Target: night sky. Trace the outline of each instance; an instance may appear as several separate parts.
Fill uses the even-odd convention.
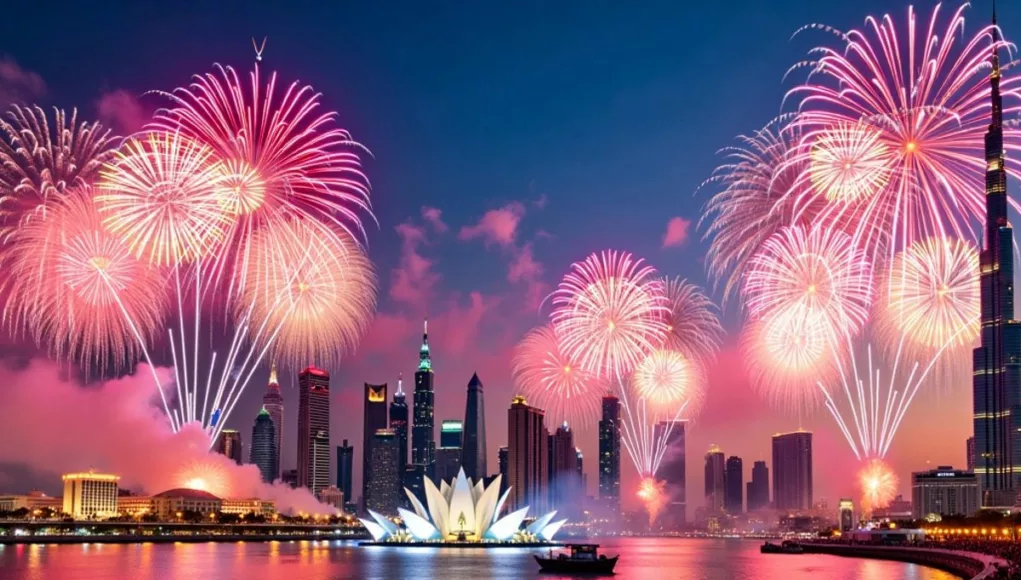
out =
[[[333,440],[361,441],[361,383],[394,382],[401,371],[411,392],[422,318],[429,316],[436,374],[437,420],[463,418],[465,387],[475,369],[485,385],[490,471],[496,471],[496,449],[506,441],[506,410],[514,392],[509,373],[510,348],[527,330],[545,320],[537,305],[571,264],[593,251],[619,247],[645,257],[662,272],[705,284],[704,245],[695,226],[707,195],[694,193],[718,161],[715,151],[778,115],[784,91],[803,77],[782,80],[785,70],[826,39],[820,31],[790,39],[798,26],[817,21],[845,29],[862,25],[865,15],[889,12],[903,22],[908,6],[900,1],[816,2],[805,0],[732,1],[728,2],[640,2],[641,8],[617,2],[428,3],[424,2],[251,3],[176,3],[172,10],[130,1],[72,7],[23,2],[6,5],[0,31],[0,98],[77,108],[87,117],[100,116],[122,132],[135,129],[145,113],[164,103],[145,91],[178,87],[217,62],[247,71],[255,60],[250,38],[269,36],[262,67],[279,72],[282,81],[306,81],[324,94],[322,101],[374,156],[365,160],[378,228],[369,220],[369,245],[380,279],[380,314],[356,354],[333,369]],[[770,434],[799,426],[765,407],[748,387],[737,350],[738,315],[732,309],[725,314],[729,335],[718,367],[710,373],[708,404],[687,443],[689,504],[701,499],[701,455],[711,441],[744,458],[746,478],[755,459],[768,459]],[[963,467],[965,439],[970,433],[970,388],[958,384],[946,396],[918,401],[909,414],[890,455],[907,491],[910,471],[945,463]],[[821,410],[803,423],[816,434],[816,499],[851,494],[852,455],[829,417]],[[249,440],[268,368],[258,373],[230,421]],[[294,468],[297,394],[291,372],[283,389],[287,408],[283,467]],[[595,429],[581,430],[590,494],[596,490]],[[1001,6],[1000,23],[1008,40],[1021,30],[1021,9]],[[969,12],[969,32],[988,19],[989,3],[981,0]],[[634,477],[629,461],[625,459],[626,480]],[[927,16],[930,2],[917,5]]]

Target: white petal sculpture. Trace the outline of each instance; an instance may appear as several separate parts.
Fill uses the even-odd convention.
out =
[[[509,496],[509,489],[500,497],[501,476],[497,476],[488,487],[483,481],[473,482],[460,470],[457,477],[449,484],[443,480],[438,488],[428,477],[424,479],[426,506],[406,488],[407,494],[415,511],[398,509],[404,524],[404,530],[378,513],[368,512],[374,521],[366,519],[360,520],[376,541],[408,541],[409,536],[418,542],[438,541],[447,542],[500,542],[523,541],[515,538],[529,537],[549,540],[566,520],[549,523],[556,512],[539,517],[528,528],[529,534],[518,534],[522,523],[528,512],[528,507],[521,508],[501,518],[500,514]]]

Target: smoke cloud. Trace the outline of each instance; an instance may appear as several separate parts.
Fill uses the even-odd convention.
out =
[[[203,478],[213,494],[227,498],[258,498],[275,500],[278,512],[333,513],[334,509],[317,501],[311,493],[280,484],[269,485],[262,482],[256,466],[238,465],[224,456],[207,451],[208,438],[197,425],[187,425],[180,433],[174,434],[159,406],[158,395],[148,368],[140,364],[135,374],[96,385],[83,385],[61,373],[57,365],[49,361],[34,359],[22,368],[0,367],[0,408],[5,410],[0,426],[0,463],[7,472],[15,465],[17,470],[50,477],[59,485],[59,474],[92,469],[121,475],[120,487],[153,494],[184,485],[192,478]],[[163,382],[172,386],[170,369],[156,368]],[[17,485],[8,478],[0,477],[6,486]]]

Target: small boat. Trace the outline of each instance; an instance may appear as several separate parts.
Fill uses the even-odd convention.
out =
[[[760,552],[766,554],[801,554],[805,550],[797,543],[789,540],[785,540],[779,545],[771,543],[767,541],[760,547]]]
[[[534,556],[540,567],[542,572],[574,574],[608,575],[612,573],[619,556],[608,558],[604,555],[597,555],[599,544],[568,544],[564,546],[570,551],[570,555],[562,553],[554,555],[551,549],[548,557]]]

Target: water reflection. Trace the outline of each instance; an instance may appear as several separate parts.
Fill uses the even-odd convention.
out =
[[[130,578],[141,580],[197,580],[201,578],[257,578],[269,580],[442,578],[461,577],[511,579],[540,577],[532,555],[545,551],[536,549],[500,549],[406,548],[360,547],[353,541],[323,540],[298,542],[174,544],[22,546],[0,547],[0,575],[6,580],[90,580]],[[861,560],[820,555],[760,555],[757,542],[734,540],[630,539],[601,539],[603,554],[622,554],[617,569],[618,577],[650,580],[654,578],[676,578],[682,580],[848,580],[881,578],[891,580],[949,580],[954,577],[944,572],[896,562]]]

